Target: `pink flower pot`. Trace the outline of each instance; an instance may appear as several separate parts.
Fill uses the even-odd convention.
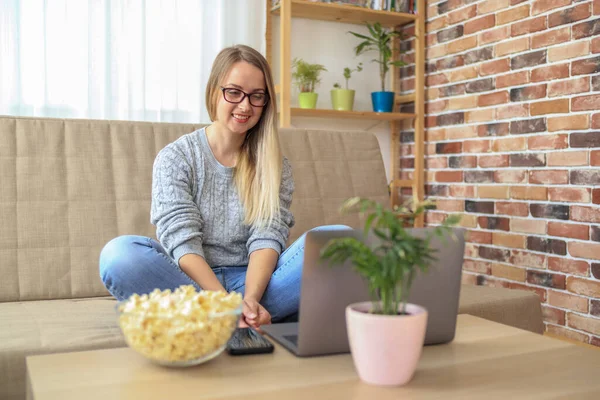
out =
[[[368,313],[372,308],[372,302],[350,304],[346,309],[346,316],[347,328],[351,352],[355,366],[360,378],[367,383],[379,385],[403,385],[411,380],[421,355],[425,336],[428,314],[425,308],[412,304],[407,304],[406,310],[409,315],[381,315]]]

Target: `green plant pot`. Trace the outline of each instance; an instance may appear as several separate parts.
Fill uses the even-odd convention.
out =
[[[353,111],[353,106],[355,94],[355,90],[345,89],[331,89],[331,95],[332,107],[334,110],[349,111]]]
[[[301,92],[298,97],[299,101],[299,107],[302,108],[308,109],[312,109],[316,108],[318,94],[313,92]]]

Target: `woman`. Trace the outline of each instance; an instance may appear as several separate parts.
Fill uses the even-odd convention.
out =
[[[277,131],[276,101],[270,68],[262,55],[248,46],[239,45],[223,49],[214,61],[206,90],[206,103],[212,124],[182,137],[161,150],[155,160],[153,174],[151,221],[156,225],[158,242],[150,238],[138,236],[121,236],[107,243],[100,256],[100,275],[107,289],[120,301],[135,293],[149,293],[156,288],[173,290],[181,285],[193,285],[198,290],[219,290],[241,292],[245,301],[240,325],[255,327],[288,318],[298,311],[304,235],[287,249],[285,247],[294,219],[290,211],[294,183],[289,162],[282,156]]]

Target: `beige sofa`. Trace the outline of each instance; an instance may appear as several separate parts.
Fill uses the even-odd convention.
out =
[[[201,125],[107,121],[0,117],[0,274],[0,399],[22,399],[25,395],[25,362],[28,355],[118,347],[125,345],[116,322],[114,303],[103,286],[98,273],[98,256],[103,245],[112,238],[124,234],[154,235],[154,228],[149,221],[152,164],[157,151],[181,135],[195,130]],[[344,223],[356,226],[355,216],[340,217],[337,210],[341,200],[357,194],[386,202],[388,196],[384,168],[377,140],[370,133],[342,133],[326,131],[283,130],[281,134],[283,148],[293,167],[296,187],[292,208],[297,222],[291,233],[291,241],[311,227],[325,224]],[[461,294],[460,311],[538,332],[543,329],[539,299],[535,294],[504,289],[464,286]]]

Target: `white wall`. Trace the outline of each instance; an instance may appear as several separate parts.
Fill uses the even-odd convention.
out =
[[[344,87],[343,68],[348,67],[354,69],[359,62],[363,62],[363,71],[354,73],[349,82],[349,88],[356,90],[354,110],[363,111],[372,111],[370,92],[380,90],[380,82],[378,64],[370,61],[378,55],[373,53],[355,57],[354,48],[361,40],[346,32],[351,31],[363,34],[369,34],[365,26],[296,18],[292,18],[292,35],[291,52],[292,58],[299,57],[310,63],[318,63],[324,65],[327,71],[322,73],[321,83],[315,90],[319,94],[317,108],[331,109],[330,91],[336,82]],[[390,138],[389,123],[385,121],[350,119],[352,120],[292,117],[292,126],[300,128],[319,129],[332,129],[344,131],[368,131],[376,135],[379,143],[386,171],[387,181],[390,182]],[[272,34],[272,52],[275,82],[279,83],[279,17],[273,17]],[[297,107],[297,88],[293,86],[292,97],[292,107]],[[390,90],[390,73],[386,77],[386,90]]]

